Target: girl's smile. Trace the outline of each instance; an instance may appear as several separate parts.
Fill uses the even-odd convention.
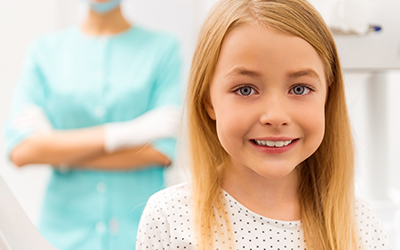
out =
[[[217,134],[221,144],[229,155],[230,164],[226,173],[240,175],[242,180],[265,181],[265,179],[284,179],[294,173],[294,169],[302,162],[315,152],[323,139],[325,124],[325,102],[327,90],[323,62],[314,48],[301,38],[289,35],[268,26],[253,23],[240,25],[229,32],[223,41],[217,64],[210,85],[209,101],[206,105],[209,116],[216,121]],[[287,178],[293,181],[293,177]]]
[[[265,153],[274,154],[278,154],[283,153],[288,151],[294,147],[298,140],[297,139],[281,138],[277,139],[271,138],[269,139],[258,139],[250,140],[250,143],[253,143],[255,148],[260,151]]]
[[[255,144],[262,146],[275,147],[281,147],[286,146],[292,143],[293,140],[284,140],[280,141],[268,140],[253,140]]]

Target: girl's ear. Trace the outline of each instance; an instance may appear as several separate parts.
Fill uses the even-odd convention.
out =
[[[204,101],[204,105],[209,116],[212,120],[216,120],[216,117],[214,109],[212,104],[210,100],[210,99],[209,95]]]

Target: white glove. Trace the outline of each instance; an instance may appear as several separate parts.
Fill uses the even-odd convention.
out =
[[[44,111],[42,107],[32,104],[26,104],[21,110],[19,114],[13,119],[12,123],[15,128],[19,130],[32,132],[36,133],[41,132],[51,132],[53,128]]]
[[[167,107],[163,107],[151,110],[132,120],[124,122],[115,122],[104,125],[105,139],[104,145],[105,151],[111,153],[123,149],[147,144],[157,139],[166,138],[176,138],[179,131],[181,113],[181,109],[176,106],[171,106]]]

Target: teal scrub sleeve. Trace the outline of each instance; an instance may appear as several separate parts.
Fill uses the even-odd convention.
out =
[[[179,52],[179,47],[176,39],[171,39],[164,44],[168,44],[160,61],[156,78],[156,82],[150,104],[150,109],[171,105],[177,105],[181,106],[182,100],[181,70],[181,56]],[[175,157],[176,145],[176,139],[161,139],[152,143],[153,147],[173,161]]]
[[[6,142],[6,153],[9,157],[15,147],[32,135],[34,131],[25,130],[17,127],[13,122],[15,118],[22,110],[25,105],[36,105],[44,109],[44,92],[42,84],[44,78],[38,66],[38,42],[36,39],[30,46],[28,50],[27,55],[23,64],[22,72],[16,87],[11,106],[11,111],[5,126],[4,130]]]

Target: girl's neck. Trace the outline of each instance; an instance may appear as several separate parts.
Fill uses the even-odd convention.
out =
[[[82,23],[81,28],[84,34],[95,36],[110,35],[118,34],[125,31],[131,27],[131,26],[123,16],[120,7],[117,8],[107,13],[101,14],[95,12],[90,10],[88,15],[84,22]]]
[[[291,173],[283,178],[275,179],[267,179],[255,173],[243,173],[234,168],[225,168],[225,171],[222,183],[222,188],[243,205],[252,211],[262,216],[277,220],[288,221],[296,221],[301,219],[300,212],[300,206],[298,194],[298,173],[297,168]]]

